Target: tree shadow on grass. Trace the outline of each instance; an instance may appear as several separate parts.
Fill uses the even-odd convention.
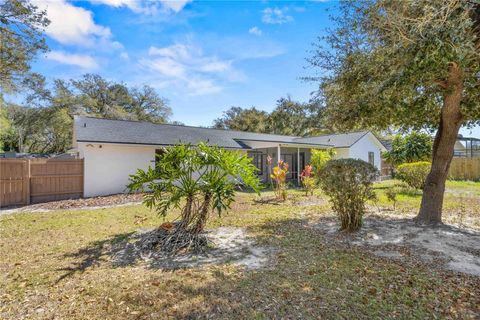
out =
[[[207,265],[231,263],[244,266],[248,269],[258,268],[267,262],[271,249],[266,247],[256,245],[255,240],[247,235],[244,228],[219,227],[208,232],[209,244],[205,252],[199,253],[179,253],[175,255],[164,253],[156,247],[155,241],[158,237],[158,229],[151,229],[128,233],[120,234],[104,240],[94,242],[76,252],[67,254],[63,257],[74,259],[73,266],[57,270],[67,272],[56,281],[58,282],[76,273],[81,273],[91,267],[105,263],[109,263],[113,268],[126,267],[142,264],[148,268],[166,270],[174,270],[197,267],[201,267]]]
[[[335,247],[325,242],[324,235],[301,219],[285,219],[268,222],[257,228],[256,243],[280,249],[275,251],[266,267],[252,270],[233,272],[219,265],[208,272],[198,269],[169,276],[166,282],[164,274],[151,276],[147,281],[156,282],[156,291],[138,290],[123,294],[120,299],[130,306],[132,310],[140,310],[141,314],[163,317],[170,316],[183,319],[206,318],[377,318],[389,315],[408,318],[415,309],[418,317],[444,316],[475,310],[476,299],[471,293],[480,293],[475,281],[470,278],[461,276],[442,278],[420,265],[412,268],[388,259],[378,258],[358,248],[346,246]],[[460,293],[464,310],[459,310],[455,301]],[[138,288],[147,288],[148,282],[139,283]],[[419,291],[430,293],[418,296]],[[158,299],[165,294],[169,299]],[[431,295],[438,298],[434,301],[430,300]],[[152,302],[155,307],[152,313]]]
[[[134,233],[132,232],[128,233],[124,233],[115,235],[107,239],[93,242],[86,247],[80,249],[76,252],[66,254],[62,257],[69,259],[76,259],[72,266],[56,270],[59,271],[64,271],[65,273],[56,281],[57,283],[70,276],[76,273],[82,273],[89,268],[100,264],[100,263],[108,261],[108,256],[112,251],[115,246],[124,244],[128,242],[128,238]]]

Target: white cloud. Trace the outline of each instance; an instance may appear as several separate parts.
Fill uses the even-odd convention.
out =
[[[146,65],[152,68],[157,72],[164,76],[169,77],[180,79],[186,79],[186,67],[182,64],[170,58],[166,58],[162,57],[163,58],[157,58],[150,60],[142,60],[141,62]]]
[[[181,89],[187,89],[189,95],[202,95],[220,92],[224,88],[217,83],[238,81],[242,79],[242,74],[234,69],[232,65],[232,61],[219,59],[216,55],[205,55],[199,47],[191,45],[177,43],[166,47],[150,47],[148,51],[148,57],[142,59],[138,62],[145,70],[149,70],[155,77],[155,83],[159,83],[164,87],[166,85]]]
[[[89,0],[94,4],[101,4],[106,5],[117,8],[124,7],[128,8],[134,12],[149,15],[154,15],[160,12],[164,13],[168,13],[172,12],[177,13],[181,11],[188,3],[194,0],[175,0],[171,1],[161,0]]]
[[[127,52],[122,52],[120,55],[121,58],[125,60],[129,60],[129,56]]]
[[[261,28],[260,30],[257,26],[255,26],[249,29],[249,33],[254,35],[261,36],[263,32],[262,32]]]
[[[48,19],[51,21],[46,30],[47,35],[63,44],[73,44],[88,47],[99,47],[115,49],[123,47],[119,42],[115,42],[111,40],[112,35],[109,28],[96,24],[93,19],[93,13],[83,8],[75,6],[63,0],[35,0],[32,2],[42,10],[46,10]]]
[[[295,21],[293,20],[295,19],[291,16],[286,14],[286,12],[290,9],[286,8],[281,9],[276,7],[272,8],[268,7],[261,12],[263,13],[262,20],[263,22],[269,24],[282,24]]]
[[[201,71],[211,73],[222,72],[227,71],[231,68],[231,64],[230,62],[220,61],[212,61],[204,64],[199,67],[198,70]]]
[[[162,3],[164,7],[169,9],[173,11],[178,13],[179,12],[190,2],[194,0],[179,0],[169,1],[161,0],[160,2]]]
[[[187,84],[190,91],[190,93],[189,94],[194,96],[199,95],[204,95],[217,93],[222,91],[223,87],[220,86],[215,84],[212,80],[200,79],[191,79]]]
[[[149,48],[149,55],[154,56],[160,56],[177,59],[182,60],[188,60],[192,59],[192,55],[199,56],[202,54],[200,49],[192,46],[188,46],[181,44],[175,44],[170,46],[162,48],[153,47],[153,46]]]
[[[86,69],[94,69],[98,67],[96,60],[92,57],[88,55],[80,54],[73,54],[67,53],[63,51],[54,51],[49,52],[46,57],[49,60],[55,61],[63,64],[74,65]]]

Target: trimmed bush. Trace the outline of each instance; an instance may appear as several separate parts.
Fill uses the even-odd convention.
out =
[[[430,171],[431,167],[431,162],[422,161],[420,162],[406,163],[398,166],[395,176],[398,179],[404,182],[409,186],[415,189],[423,189],[425,182],[427,176]]]
[[[378,176],[378,171],[374,166],[362,160],[350,159],[329,160],[319,173],[319,183],[321,188],[330,198],[333,210],[338,214],[341,224],[341,229],[351,232],[360,229],[362,225],[363,214],[365,213],[367,200],[376,198],[373,190],[372,185]]]

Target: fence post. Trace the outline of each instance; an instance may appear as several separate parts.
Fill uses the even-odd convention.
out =
[[[30,172],[31,162],[30,164],[30,159],[27,159],[26,164],[26,174],[25,178],[26,182],[26,203],[27,205],[30,204],[30,176],[31,176]]]
[[[81,182],[81,187],[82,193],[81,197],[84,198],[84,186],[85,175],[85,171],[84,167],[85,169],[84,161],[86,160],[82,159],[81,160],[81,173],[82,177]]]

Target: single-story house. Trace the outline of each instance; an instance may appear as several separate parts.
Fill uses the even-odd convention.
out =
[[[202,141],[225,148],[235,150],[241,150],[248,153],[259,170],[258,174],[261,180],[267,181],[268,177],[267,156],[271,156],[275,165],[279,158],[289,163],[289,170],[288,179],[295,184],[299,182],[301,170],[310,162],[311,149],[335,149],[337,158],[356,158],[372,163],[380,170],[381,163],[380,159],[381,153],[386,150],[384,146],[375,135],[368,131],[355,132],[343,134],[326,135],[315,137],[301,137],[226,130],[166,124],[156,124],[147,122],[104,119],[76,116],[74,120],[73,143],[79,157],[84,159],[84,197],[114,194],[124,192],[129,179],[129,175],[135,173],[137,169],[145,169],[155,164],[156,154],[166,147],[182,143],[197,144]]]

